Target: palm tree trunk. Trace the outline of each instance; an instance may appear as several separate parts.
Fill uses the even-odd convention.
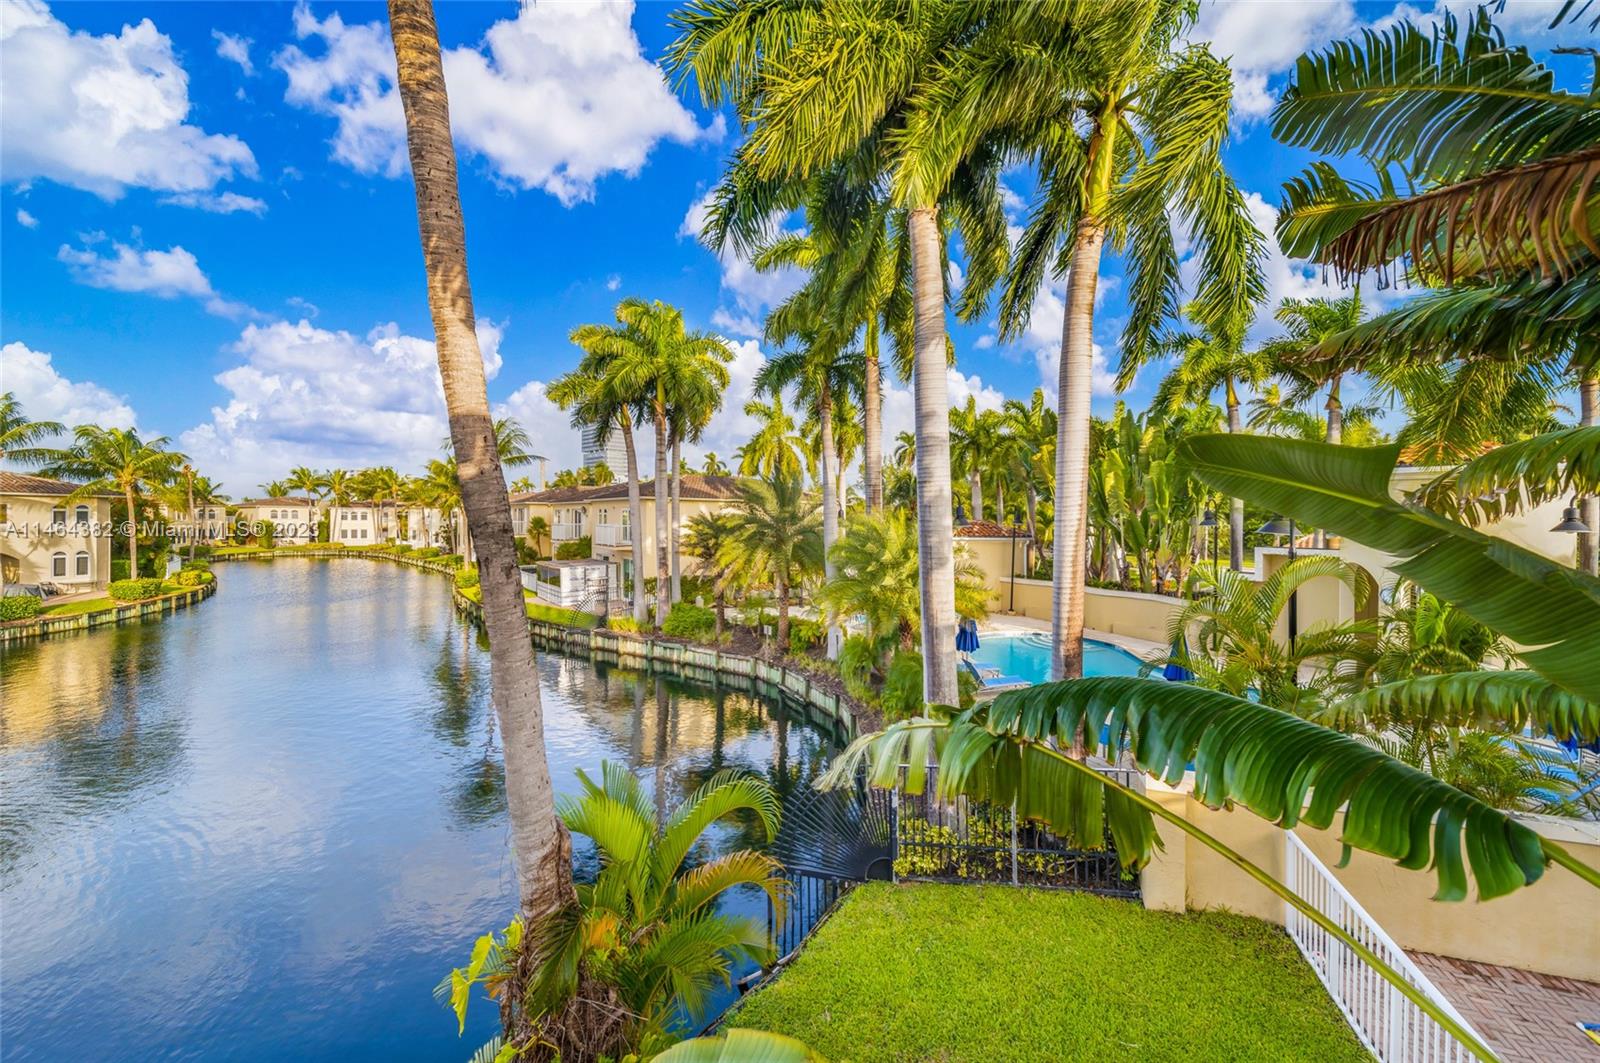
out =
[[[1059,395],[1052,602],[1052,679],[1080,678],[1083,673],[1083,632],[1088,540],[1087,529],[1089,462],[1091,439],[1092,340],[1094,301],[1105,231],[1100,219],[1086,216],[1077,226],[1066,293],[1058,387]]]
[[[128,543],[129,553],[129,579],[140,579],[138,567],[137,538],[138,529],[134,490],[131,483],[124,486],[125,504],[127,508]]]
[[[1230,570],[1242,573],[1244,553],[1244,500],[1234,497],[1230,502],[1229,532]],[[1228,431],[1231,435],[1241,432],[1240,403],[1233,381],[1230,376],[1225,383]]]
[[[1578,569],[1591,575],[1600,575],[1600,551],[1597,547],[1597,542],[1600,538],[1600,495],[1587,495],[1580,502],[1582,519],[1592,530],[1578,535]],[[1593,427],[1600,423],[1600,370],[1592,369],[1580,382],[1580,425],[1586,427]]]
[[[670,539],[671,601],[676,603],[682,600],[680,549],[681,509],[681,441],[674,432],[672,444]]]
[[[1037,493],[1030,474],[1030,478],[1027,488],[1026,514],[1029,543],[1024,553],[1025,557],[1024,565],[1026,572],[1030,574],[1034,571],[1033,562],[1034,551],[1038,548],[1037,511]]]
[[[817,406],[821,454],[821,480],[823,519],[823,535],[825,578],[831,580],[836,573],[832,550],[839,534],[839,520],[835,497],[838,491],[836,479],[836,449],[833,431],[833,407],[830,389],[825,380],[818,384]],[[842,637],[831,609],[827,617],[827,654],[830,660],[836,657]]]
[[[787,651],[789,640],[790,619],[789,612],[789,588],[787,580],[780,577],[775,580],[775,589],[777,597],[777,614],[776,637],[779,655]]]
[[[447,96],[434,14],[429,0],[390,0],[389,13],[417,200],[418,218],[440,371],[467,521],[477,526],[483,611],[490,645],[491,691],[502,735],[511,842],[522,912],[527,919],[537,920],[573,900],[570,840],[555,811],[543,736],[541,699],[513,540],[511,512],[487,397],[482,353],[477,342]]]
[[[668,436],[668,418],[662,386],[658,385],[654,412],[655,428],[655,479],[654,490],[656,546],[656,613],[654,626],[659,629],[665,620],[671,606],[671,587],[668,555],[670,543],[669,519],[670,515],[668,472],[669,443]]]
[[[625,446],[628,484],[628,498],[631,524],[633,568],[632,607],[634,621],[642,627],[647,621],[647,603],[644,587],[642,496],[637,457],[631,423],[627,415],[622,415],[618,420]]]
[[[1006,523],[1004,502],[1005,498],[1004,482],[1003,478],[997,478],[996,483],[996,522],[1002,525]]]
[[[872,513],[881,510],[883,506],[881,395],[881,372],[879,360],[879,336],[877,319],[875,315],[867,323],[865,340],[864,423],[864,474],[866,493],[865,512]]]
[[[983,518],[983,497],[981,477],[975,467],[968,475],[969,485],[970,518],[976,520]]]
[[[196,512],[193,487],[193,472],[190,468],[186,473],[187,499],[189,522],[190,526],[189,531],[188,560],[192,563],[195,558],[195,542],[198,536],[198,522]]]
[[[1342,444],[1343,415],[1340,393],[1341,377],[1336,373],[1331,379],[1328,399],[1326,405],[1326,442],[1336,445]]]
[[[915,360],[914,366],[917,496],[922,648],[924,661],[924,698],[930,704],[958,705],[959,695],[954,644],[956,626],[950,456],[946,334],[944,315],[945,298],[938,218],[934,207],[918,207],[909,212],[909,230],[913,254]]]

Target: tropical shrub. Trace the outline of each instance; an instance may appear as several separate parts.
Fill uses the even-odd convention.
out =
[[[837,662],[839,673],[848,693],[856,699],[865,701],[875,699],[875,693],[872,687],[872,680],[879,661],[879,653],[867,637],[860,635],[850,635],[843,641]]]
[[[407,543],[395,543],[387,546],[388,552],[400,555],[407,555],[412,554],[415,548]]]
[[[468,967],[454,970],[435,990],[440,999],[449,1001],[463,1026],[473,986],[480,984],[514,1011],[512,1031],[525,1030],[562,1058],[587,1059],[654,1055],[680,1037],[686,1015],[695,1029],[716,983],[730,984],[735,963],[771,959],[766,922],[717,913],[717,900],[730,890],[753,886],[765,892],[781,919],[788,888],[779,863],[763,853],[742,849],[685,867],[707,827],[726,816],[752,813],[768,841],[777,833],[780,802],[765,780],[728,771],[717,773],[676,809],[665,823],[658,822],[654,800],[624,765],[605,762],[599,786],[580,770],[581,795],[558,799],[558,813],[571,833],[591,838],[600,852],[600,870],[593,884],[576,885],[576,901],[529,927],[515,921],[503,935],[489,934],[477,941]],[[529,972],[525,985],[509,984],[518,971]]]
[[[196,571],[207,572],[211,571],[211,566],[208,560],[201,559],[187,560],[181,564],[181,571]]]
[[[715,632],[716,618],[713,610],[685,602],[680,602],[672,606],[661,630],[668,636],[701,640],[709,638]]]
[[[519,565],[528,565],[541,559],[538,549],[526,538],[516,538],[514,544]]]
[[[825,626],[819,621],[797,618],[790,621],[788,650],[791,654],[802,655],[821,645],[826,634]]]
[[[131,574],[128,559],[112,559],[110,567],[110,576],[112,581],[119,581],[129,579]]]
[[[459,567],[463,565],[464,561],[463,555],[454,553],[440,555],[439,559],[445,563],[455,567]]]
[[[881,703],[886,718],[890,720],[901,720],[920,715],[924,706],[923,669],[922,655],[913,651],[901,650],[894,655],[887,669],[881,695]]]
[[[208,560],[212,557],[214,549],[212,545],[208,544],[196,544],[193,549],[193,558],[191,563],[204,561]]]
[[[197,569],[184,569],[175,575],[171,582],[181,587],[191,588],[205,585],[211,583],[215,578],[209,571]]]
[[[460,588],[477,588],[480,584],[480,577],[479,570],[474,566],[467,566],[457,570],[454,576],[455,585]]]
[[[112,581],[108,588],[109,596],[119,601],[141,601],[159,596],[163,589],[163,580],[155,578],[142,578]]]
[[[43,602],[38,598],[30,595],[0,597],[0,622],[34,618],[41,612]]]
[[[413,556],[419,559],[431,559],[439,557],[442,553],[441,548],[430,546],[418,549],[414,552]]]
[[[592,557],[592,539],[588,535],[577,539],[565,541],[556,545],[555,554],[555,560],[580,560]]]
[[[638,634],[642,629],[641,624],[631,616],[613,616],[607,619],[607,629],[620,632]]]

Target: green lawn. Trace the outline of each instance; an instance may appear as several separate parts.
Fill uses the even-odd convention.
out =
[[[108,596],[104,595],[92,598],[83,599],[44,608],[40,613],[39,617],[61,617],[78,615],[108,609],[115,605]]]
[[[835,1063],[885,1061],[1173,1060],[1352,1061],[1369,1059],[1285,934],[1274,926],[1230,913],[1150,913],[1133,903],[1080,894],[983,886],[870,884],[856,889],[816,934],[789,969],[742,1004],[728,1025],[777,1031],[800,1039]]]

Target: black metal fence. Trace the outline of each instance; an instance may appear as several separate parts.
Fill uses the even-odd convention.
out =
[[[768,905],[768,933],[777,959],[786,958],[797,949],[822,919],[855,884],[855,880],[828,875],[791,871],[785,874],[791,884],[791,892],[781,920],[776,919],[772,907]]]
[[[1100,848],[1088,849],[1073,846],[1040,825],[1016,818],[1011,808],[967,799],[942,800],[936,797],[936,769],[930,768],[927,786],[922,794],[898,794],[894,860],[895,878],[951,882],[988,882],[1077,890],[1124,898],[1139,898],[1138,876],[1124,872],[1108,831]],[[1107,772],[1127,784],[1135,773],[1108,768]]]

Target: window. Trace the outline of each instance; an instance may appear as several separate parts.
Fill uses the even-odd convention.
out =
[[[367,529],[360,529],[360,538],[364,540],[368,538],[368,533]]]
[[[278,519],[279,514],[278,510],[275,509],[270,511],[270,519],[274,520]]]
[[[75,574],[78,576],[86,576],[90,575],[90,557],[89,552],[81,551],[76,554],[75,561]]]
[[[90,521],[90,508],[86,505],[78,505],[75,511],[75,523],[82,525],[87,525]]]
[[[52,575],[56,577],[65,577],[67,574],[67,555],[63,552],[56,552],[52,557]]]
[[[4,503],[0,503],[0,522],[5,522],[9,520],[8,504]]]
[[[67,521],[67,509],[63,506],[58,506],[53,508],[51,522],[54,525],[65,525]]]

